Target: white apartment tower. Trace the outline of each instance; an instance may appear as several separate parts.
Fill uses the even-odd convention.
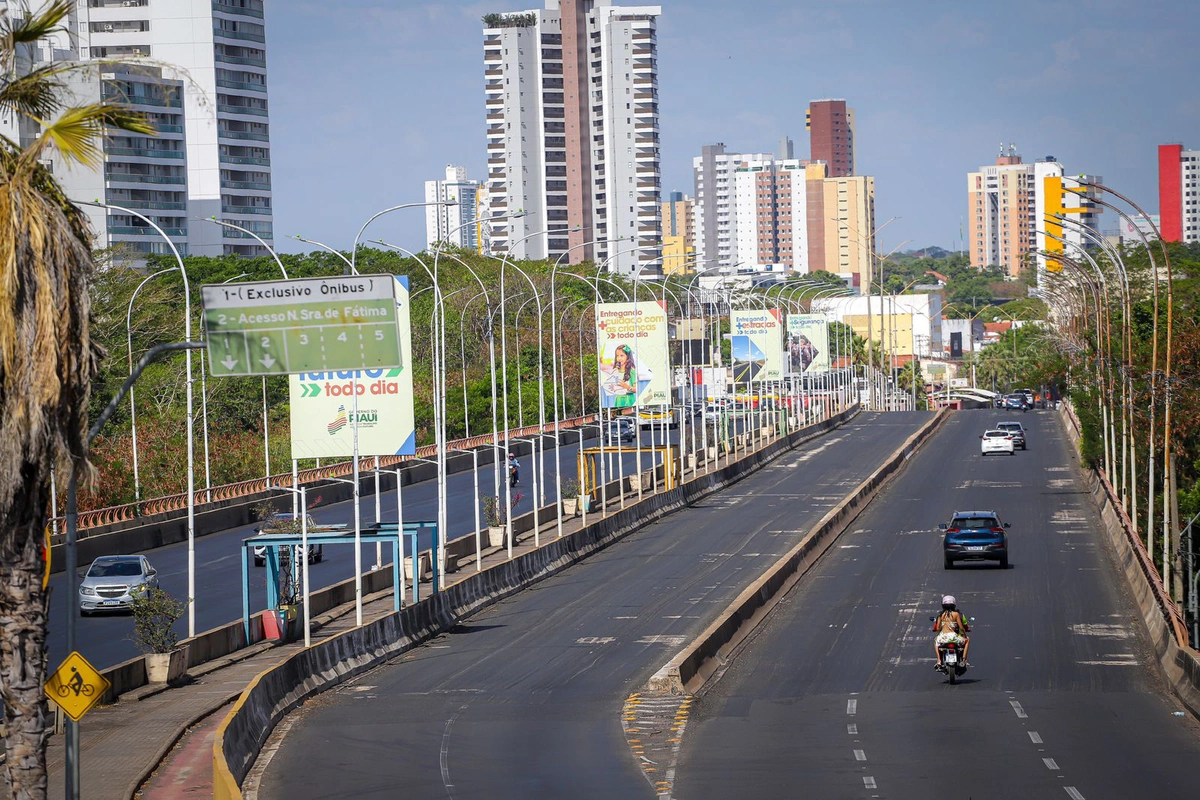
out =
[[[426,247],[431,248],[440,241],[471,250],[478,249],[479,237],[477,207],[477,199],[481,185],[480,181],[468,180],[466,167],[447,164],[444,180],[425,181],[425,203],[441,205],[426,205]]]
[[[594,261],[622,274],[647,276],[661,274],[661,210],[656,27],[661,10],[656,6],[614,6],[610,0],[546,0],[546,9],[484,16],[484,60],[488,154],[488,217],[508,217],[488,225],[491,250],[519,258],[562,259],[568,263]]]
[[[755,269],[786,273],[809,273],[808,208],[807,164],[795,158],[770,159],[744,161],[734,172],[736,232],[736,258],[740,262]]]
[[[265,251],[249,234],[201,220],[214,217],[254,232],[269,244],[273,241],[273,225],[264,12],[264,0],[78,0],[73,23],[80,59],[143,55],[164,66],[166,84],[157,87],[140,72],[124,69],[101,72],[99,91],[105,95],[129,100],[134,107],[150,114],[161,134],[157,137],[117,137],[106,145],[104,176],[65,176],[66,189],[77,199],[91,199],[102,194],[79,195],[102,184],[107,201],[144,212],[195,255],[266,255]],[[148,234],[141,220],[112,212],[92,218],[103,246],[120,241],[134,241],[142,251],[161,252],[161,239]]]
[[[703,146],[701,155],[693,159],[695,203],[694,224],[698,270],[717,266],[732,267],[738,263],[738,224],[735,174],[738,168],[747,163],[769,162],[773,158],[771,153],[726,153],[724,143]]]

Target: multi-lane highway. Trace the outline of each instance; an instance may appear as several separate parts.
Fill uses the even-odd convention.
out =
[[[455,630],[305,707],[267,767],[260,798],[468,797],[649,797],[652,789],[631,754],[622,730],[621,709],[627,694],[701,629],[768,565],[797,542],[805,531],[930,417],[926,414],[864,414],[846,427],[816,439],[720,493],[629,536],[567,570],[476,615]]]
[[[1155,671],[1139,618],[1113,565],[1065,437],[1051,412],[1015,415],[1030,429],[1028,453],[980,458],[978,435],[991,423],[1014,416],[1009,411],[957,413],[772,614],[761,631],[693,708],[678,765],[675,796],[687,800],[730,797],[899,798],[1062,798],[1116,800],[1197,796],[1200,737],[1192,719],[1172,716],[1179,709]],[[1010,569],[981,564],[944,570],[938,526],[955,510],[995,509],[1010,526]],[[970,653],[971,668],[957,687],[935,672],[929,618],[948,592],[975,621]]]
[[[196,629],[201,632],[241,617],[241,542],[254,534],[254,525],[242,526],[196,538]],[[77,648],[95,667],[104,668],[139,655],[132,642],[132,619],[127,615],[98,615],[78,620]],[[448,477],[448,538],[454,539],[474,532],[475,526],[474,488],[471,470]],[[158,571],[161,587],[179,599],[187,597],[187,546],[181,543],[144,552]],[[310,581],[314,590],[354,577],[353,546],[325,546],[323,561],[310,567]],[[65,616],[68,607],[65,575],[58,573],[51,578],[50,663],[65,656]],[[436,482],[429,480],[403,488],[404,513],[407,520],[436,520]],[[353,522],[353,502],[320,505],[320,490],[309,493],[313,519],[322,524],[348,524]],[[528,455],[521,457],[521,485],[516,491],[525,497],[515,506],[518,514],[532,510],[534,460]],[[252,611],[262,610],[266,603],[265,573],[259,568],[251,574]],[[560,456],[564,479],[577,476],[577,443],[565,443]],[[394,491],[380,494],[381,520],[395,522],[397,497]],[[545,452],[546,497],[551,503],[555,496],[553,451]],[[480,496],[493,493],[492,466],[480,466]],[[361,499],[361,515],[365,525],[375,521],[374,495]],[[376,563],[376,546],[363,545],[363,565],[368,569]],[[625,474],[633,474],[636,464],[635,453],[624,456]],[[660,431],[641,433],[644,445],[663,439]],[[651,455],[643,454],[642,468],[649,469]],[[181,636],[186,636],[186,621],[176,626]],[[390,561],[389,548],[383,547],[384,563]],[[427,536],[419,543],[422,549],[431,546]],[[671,441],[677,441],[678,431],[670,431]],[[617,472],[610,466],[612,480]]]

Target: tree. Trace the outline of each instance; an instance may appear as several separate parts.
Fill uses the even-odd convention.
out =
[[[99,358],[90,341],[88,283],[93,264],[86,218],[67,198],[42,162],[51,150],[58,161],[95,167],[101,156],[98,143],[106,128],[148,134],[154,130],[141,116],[109,101],[73,107],[63,79],[73,71],[96,68],[86,61],[19,69],[38,40],[56,31],[75,6],[74,0],[52,0],[35,12],[12,2],[0,15],[0,108],[24,125],[40,126],[40,133],[25,145],[0,135],[0,512],[0,690],[6,714],[6,775],[13,798],[43,798],[48,790],[45,757],[47,707],[42,688],[46,671],[47,592],[42,588],[43,534],[49,505],[51,469],[65,478],[73,469],[87,470],[87,412],[91,381]]]

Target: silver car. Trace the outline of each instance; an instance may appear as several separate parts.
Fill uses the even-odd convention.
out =
[[[144,556],[135,555],[102,556],[94,560],[82,580],[79,590],[79,602],[81,614],[85,616],[98,611],[129,611],[134,599],[145,595],[150,589],[158,588],[157,572]]]
[[[254,529],[255,535],[261,535],[284,532],[299,532],[298,528],[292,522],[298,518],[289,513],[281,512],[273,514],[259,527]],[[323,546],[319,544],[308,544],[308,560],[310,564],[323,561]],[[266,559],[266,545],[254,545],[253,550],[253,561],[255,566],[264,566]],[[311,533],[318,525],[311,515],[307,515],[307,527]],[[299,546],[296,546],[296,553],[299,553]]]

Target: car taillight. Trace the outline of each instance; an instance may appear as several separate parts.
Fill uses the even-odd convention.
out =
[[[960,529],[956,527],[952,528],[948,528],[946,533],[956,533],[960,532]]]
[[[992,533],[995,533],[1000,534],[1004,533],[1004,529],[999,527],[994,527],[990,529]]]

